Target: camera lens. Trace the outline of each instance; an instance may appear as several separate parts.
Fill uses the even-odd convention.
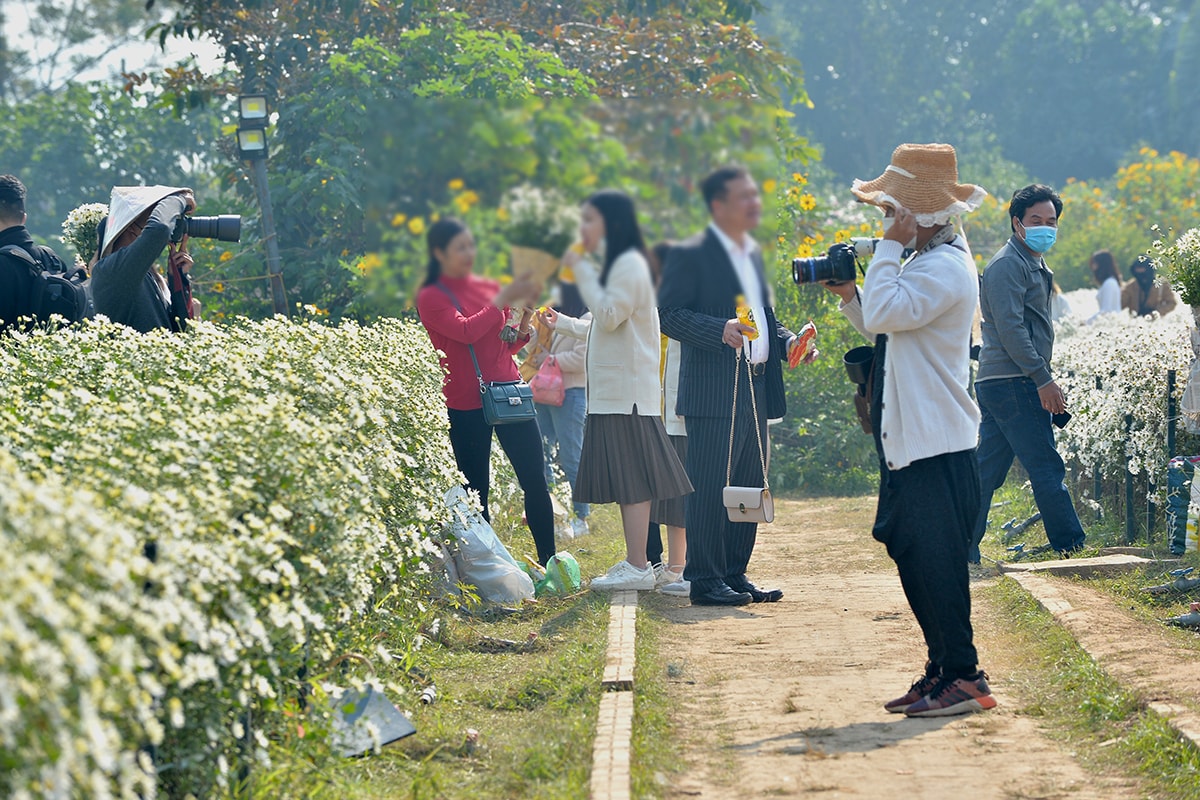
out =
[[[213,217],[186,217],[186,235],[195,238],[206,238],[229,242],[236,242],[240,240],[241,215],[221,215]]]

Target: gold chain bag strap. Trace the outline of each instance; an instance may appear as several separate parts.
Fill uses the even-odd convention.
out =
[[[722,498],[730,521],[751,523],[772,522],[774,516],[773,501],[769,488],[765,455],[757,413],[757,405],[752,380],[751,364],[748,355],[745,361],[753,413],[755,437],[758,446],[763,478],[763,487],[745,487],[729,485],[731,480],[732,459],[737,406],[738,379],[743,353],[738,349],[735,361],[730,433],[727,465],[726,484],[723,489]]]

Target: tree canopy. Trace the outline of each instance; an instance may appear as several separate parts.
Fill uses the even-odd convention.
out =
[[[898,142],[942,140],[978,148],[994,145],[1003,158],[1019,163],[1033,176],[1061,185],[1069,176],[1084,179],[1111,174],[1140,142],[1187,152],[1200,152],[1200,126],[1195,124],[1200,93],[1196,84],[1200,1],[1101,0],[1097,2],[1002,0],[855,0],[834,4],[805,0],[769,4],[761,18],[762,27],[784,51],[803,62],[811,104],[796,104],[798,130],[823,145],[825,162],[844,179],[866,175],[885,161]]]

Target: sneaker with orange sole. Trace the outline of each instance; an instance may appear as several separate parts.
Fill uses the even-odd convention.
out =
[[[910,717],[934,717],[958,715],[994,708],[997,704],[988,686],[986,673],[980,670],[975,678],[940,679],[930,693],[908,707],[904,713]]]

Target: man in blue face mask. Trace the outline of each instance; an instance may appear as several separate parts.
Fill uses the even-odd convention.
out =
[[[1033,184],[1015,192],[1008,208],[1013,235],[985,267],[981,281],[982,345],[974,390],[982,415],[977,456],[983,498],[968,559],[974,564],[980,563],[979,544],[984,536],[992,495],[1004,482],[1014,457],[1020,460],[1028,475],[1051,547],[1063,557],[1081,548],[1086,537],[1064,482],[1065,466],[1056,449],[1052,423],[1066,425],[1066,399],[1050,371],[1054,336],[1050,312],[1053,275],[1042,256],[1053,246],[1063,205],[1059,196],[1049,186]]]

